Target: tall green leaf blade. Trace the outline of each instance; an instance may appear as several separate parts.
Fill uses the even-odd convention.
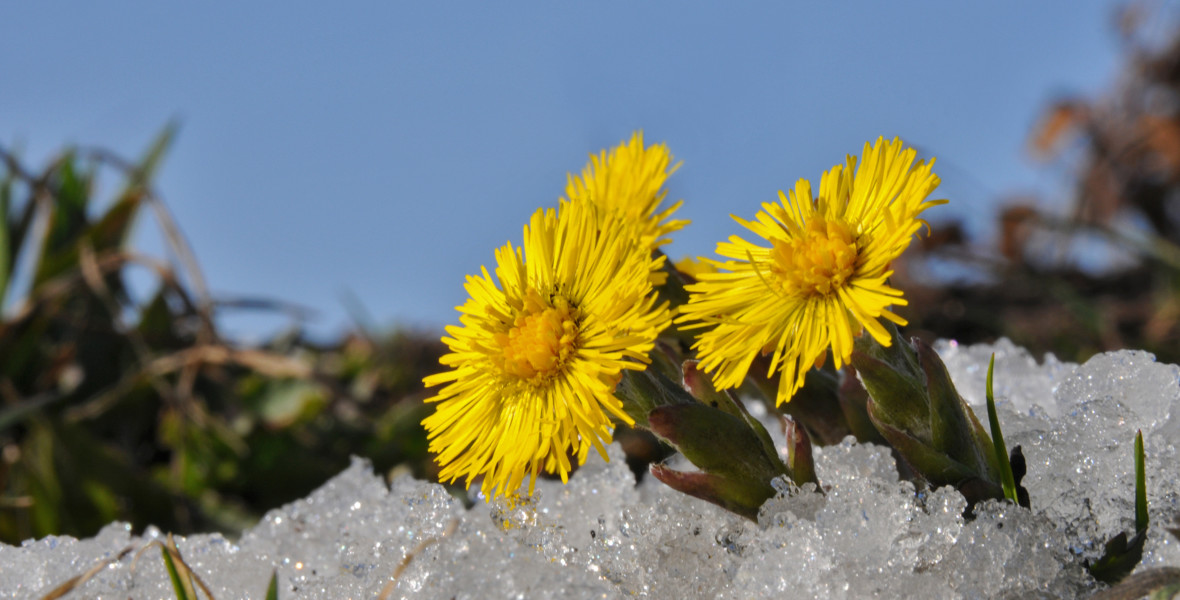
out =
[[[1004,497],[1014,503],[1019,504],[1019,500],[1016,489],[1016,485],[1010,459],[1002,433],[995,405],[993,388],[994,352],[990,359],[986,380],[985,395],[992,440],[996,457],[1000,470],[1001,485],[1003,489]]]
[[[1137,532],[1144,532],[1148,528],[1149,522],[1145,480],[1145,454],[1142,433],[1139,429],[1136,436],[1134,449],[1135,453],[1136,483],[1136,490],[1135,519]]]
[[[272,577],[270,580],[265,596],[266,600],[278,600],[277,570],[272,572]]]
[[[142,195],[131,193],[124,196],[118,201],[91,227],[86,231],[86,236],[97,252],[117,249],[123,246],[129,236],[142,203]]]
[[[34,289],[61,273],[69,265],[62,267],[66,263],[76,263],[76,240],[86,226],[86,210],[88,203],[89,183],[84,181],[77,173],[74,156],[68,153],[62,160],[50,183],[52,194],[48,230],[44,236],[34,272],[33,285]],[[71,251],[75,252],[74,259],[65,258]]]
[[[1126,532],[1121,532],[1106,543],[1103,555],[1093,563],[1087,564],[1087,568],[1095,579],[1112,585],[1121,581],[1129,575],[1141,561],[1147,536],[1148,518],[1145,479],[1145,458],[1141,431],[1138,430],[1134,447],[1136,475],[1135,508],[1136,532],[1129,539]]]
[[[129,181],[123,195],[152,181],[174,140],[179,127],[179,121],[173,120],[166,125],[151,143],[136,167],[136,176]]]
[[[186,590],[186,587],[167,547],[161,545],[161,551],[170,580],[177,600],[190,600],[190,597]]]
[[[126,186],[116,202],[88,233],[95,248],[99,251],[121,247],[126,241],[142,203],[147,187],[153,180],[174,140],[179,126],[176,121],[170,121],[153,140],[126,182]]]
[[[47,241],[48,251],[56,253],[68,248],[85,227],[87,222],[86,215],[89,204],[92,178],[90,173],[80,173],[74,157],[70,154],[62,163],[53,181],[54,193],[54,209]]]

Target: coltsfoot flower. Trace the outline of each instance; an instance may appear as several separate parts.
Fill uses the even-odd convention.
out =
[[[672,157],[666,145],[661,143],[645,146],[642,132],[635,132],[629,140],[612,149],[590,157],[591,161],[579,176],[569,175],[566,190],[566,198],[571,202],[591,202],[603,210],[599,214],[620,213],[626,222],[636,227],[643,244],[653,250],[669,242],[668,235],[683,228],[689,222],[685,220],[670,220],[671,215],[682,205],[679,200],[661,212],[660,207],[667,194],[664,185],[667,179],[680,165],[672,165]]]
[[[632,421],[613,392],[624,369],[644,370],[656,338],[672,319],[666,304],[657,305],[650,274],[662,267],[664,257],[653,258],[649,249],[639,245],[619,216],[605,215],[591,203],[562,202],[560,209],[537,210],[524,230],[522,247],[507,244],[496,251],[495,280],[484,267],[480,276],[469,276],[465,285],[470,297],[459,309],[462,326],[450,326],[443,340],[451,351],[439,361],[451,369],[425,378],[426,386],[446,385],[427,402],[439,403],[435,412],[423,421],[444,480],[483,478],[484,494],[513,495],[528,475],[530,495],[540,470],[559,474],[564,482],[572,468],[570,456],[581,465],[592,446],[605,457],[604,445],[612,441],[612,416],[631,425]]]
[[[879,319],[904,325],[906,321],[889,310],[890,306],[906,304],[901,291],[889,286],[890,264],[905,250],[924,222],[917,215],[946,200],[925,200],[941,181],[931,170],[934,162],[915,161],[916,152],[896,139],[887,143],[880,137],[871,147],[867,142],[859,168],[854,155],[822,175],[818,196],[813,194],[809,180],[800,179],[789,196],[779,192],[780,202],[765,203],[753,222],[732,217],[770,245],[764,247],[735,236],[717,245],[717,254],[730,260],[714,262],[721,272],[698,274],[699,282],[686,287],[691,296],[676,322],[705,328],[694,345],[704,369],[712,375],[717,388],[735,388],[741,384],[757,354],[772,354],[768,377],[781,370],[776,403],[788,402],[803,383],[808,370],[824,357],[829,346],[837,369],[849,361],[854,337],[866,330],[882,345],[888,346],[891,339]]]

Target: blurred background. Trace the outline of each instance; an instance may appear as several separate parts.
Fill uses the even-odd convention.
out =
[[[668,184],[669,198],[686,201],[678,216],[694,222],[665,250],[673,257],[710,255],[716,242],[741,230],[727,215],[749,216],[800,177],[813,179],[876,136],[900,137],[936,162],[948,205],[928,212],[933,231],[898,265],[893,284],[908,293],[909,334],[974,343],[1006,337],[1034,352],[1077,362],[1108,348],[1145,348],[1169,363],[1180,360],[1180,47],[1176,6],[1161,2],[994,3],[971,5],[860,2],[833,8],[755,3],[741,6],[619,3],[520,8],[469,3],[333,7],[291,2],[280,10],[226,5],[171,8],[118,2],[76,6],[30,3],[5,7],[0,27],[0,213],[8,218],[0,235],[0,542],[54,534],[88,535],[115,519],[176,531],[241,530],[270,508],[305,495],[361,454],[383,471],[435,476],[418,422],[426,413],[421,377],[437,370],[442,325],[456,322],[464,275],[478,272],[539,206],[555,206],[568,174],[641,128],[648,142],[666,142],[682,166]]]

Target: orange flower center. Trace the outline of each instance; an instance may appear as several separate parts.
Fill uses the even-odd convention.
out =
[[[812,216],[803,228],[803,235],[785,239],[771,239],[773,247],[770,252],[772,263],[770,268],[780,285],[780,291],[793,295],[826,296],[843,286],[855,272],[858,255],[856,240],[851,228],[845,222]]]
[[[524,309],[516,317],[512,326],[507,332],[495,334],[494,339],[502,352],[492,358],[505,374],[535,383],[543,382],[562,370],[571,355],[577,348],[578,335],[576,311],[564,297],[555,296],[548,303],[534,290],[530,289],[525,299]]]

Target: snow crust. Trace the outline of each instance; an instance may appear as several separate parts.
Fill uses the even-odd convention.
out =
[[[176,539],[180,552],[217,598],[263,598],[272,571],[277,569],[282,599],[393,598],[865,598],[967,598],[1084,597],[1103,587],[1088,576],[1083,561],[1100,556],[1105,539],[1133,528],[1133,441],[1137,428],[1144,432],[1151,528],[1140,569],[1180,563],[1178,543],[1166,530],[1180,511],[1176,442],[1180,439],[1180,367],[1160,364],[1144,351],[1103,353],[1080,366],[1047,356],[1039,363],[1025,351],[1002,339],[998,344],[966,347],[947,341],[936,345],[962,395],[982,417],[988,357],[995,351],[997,404],[1008,447],[1023,446],[1032,511],[994,501],[977,507],[975,519],[964,519],[965,499],[951,488],[920,490],[900,479],[889,450],[852,441],[816,450],[817,473],[826,493],[777,481],[778,496],[764,504],[757,524],[677,493],[648,477],[638,487],[617,446],[611,446],[609,464],[594,456],[564,484],[542,481],[528,501],[479,503],[468,510],[437,485],[399,476],[388,487],[362,458],[306,498],[273,511],[235,542],[213,533]],[[68,597],[154,599],[175,597],[158,549],[136,552],[164,534],[153,528],[135,536],[127,524],[113,523],[89,540],[55,536],[0,548],[0,598],[39,598],[66,580],[108,559],[112,562]]]

